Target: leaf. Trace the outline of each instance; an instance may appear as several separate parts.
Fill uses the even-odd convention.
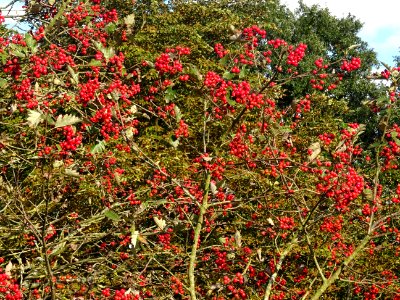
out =
[[[217,194],[217,188],[214,182],[211,181],[210,184],[210,189],[213,195]]]
[[[165,97],[166,103],[168,103],[175,98],[176,91],[173,90],[171,85],[165,92]]]
[[[134,249],[136,246],[137,240],[139,236],[139,231],[135,230],[135,232],[134,230],[131,236],[131,243]]]
[[[195,77],[200,81],[204,80],[203,79],[203,77],[199,71],[196,66],[192,65],[191,65],[189,69],[189,74],[194,76]]]
[[[228,62],[228,55],[225,55],[224,57],[219,60],[219,62],[222,66],[226,66]]]
[[[177,105],[175,105],[174,108],[175,115],[177,122],[181,122],[180,121],[182,117],[182,115],[181,111]]]
[[[4,272],[7,276],[11,277],[11,271],[13,267],[13,265],[11,261],[6,265]]]
[[[308,157],[308,159],[310,162],[316,159],[319,154],[321,153],[321,149],[320,144],[319,142],[316,142],[312,144],[307,148],[310,150],[311,150],[311,154]]]
[[[68,64],[67,68],[72,78],[72,80],[71,80],[73,84],[78,85],[79,83],[79,77],[77,73],[75,73],[75,72],[71,66],[69,65]]]
[[[242,68],[239,74],[239,79],[242,79],[246,77],[248,73],[248,72],[247,68],[243,67]]]
[[[132,105],[130,109],[128,110],[132,113],[130,114],[136,114],[138,110],[136,105]]]
[[[97,144],[92,147],[90,153],[93,154],[100,153],[104,151],[105,149],[106,143],[105,141],[101,141],[97,143]]]
[[[42,113],[38,111],[30,110],[28,110],[28,117],[27,119],[29,127],[34,128],[36,128],[39,123],[43,120],[42,117]]]
[[[34,39],[30,33],[26,33],[25,36],[25,40],[26,44],[33,54],[37,52],[37,43],[35,39]]]
[[[70,168],[66,169],[65,170],[65,174],[69,176],[76,177],[81,177],[81,175],[76,170],[72,169],[68,169]]]
[[[128,27],[130,27],[134,25],[135,23],[135,14],[129,14],[131,15],[127,15],[124,19],[124,24]]]
[[[154,220],[156,224],[159,228],[160,230],[164,230],[164,229],[166,226],[166,221],[155,216],[156,217],[153,217]]]
[[[113,47],[105,48],[102,43],[98,42],[94,42],[95,46],[104,56],[107,62],[111,57],[115,56],[115,53]]]
[[[174,147],[175,148],[177,148],[179,144],[179,139],[174,140],[172,137],[173,136],[171,136],[168,141],[170,145]]]
[[[54,169],[55,168],[58,168],[64,165],[64,162],[61,160],[55,160],[53,164]]]
[[[112,34],[116,29],[117,28],[115,23],[112,23],[108,24],[105,28],[105,29],[108,34]]]
[[[120,216],[114,211],[109,209],[105,211],[104,214],[106,217],[114,221],[118,221],[120,220]]]
[[[102,66],[102,62],[99,60],[93,59],[89,62],[88,66],[92,66],[96,67],[98,66]]]
[[[236,75],[228,71],[226,71],[225,73],[224,71],[223,78],[229,80],[230,80],[234,78],[235,76]]]
[[[240,231],[237,230],[235,233],[234,237],[237,247],[239,247],[239,249],[242,245],[242,240]]]
[[[5,89],[8,85],[8,84],[7,80],[6,80],[2,78],[0,78],[0,87],[1,89]]]
[[[70,125],[77,123],[81,121],[81,119],[75,116],[71,115],[59,115],[57,118],[55,125],[55,129],[56,128],[62,127]]]

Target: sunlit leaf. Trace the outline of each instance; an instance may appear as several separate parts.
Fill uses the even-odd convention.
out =
[[[42,117],[42,113],[38,111],[32,110],[28,110],[28,117],[27,119],[29,127],[34,128],[36,128],[38,124],[42,121],[43,121]]]
[[[55,128],[62,127],[70,125],[72,125],[81,121],[81,119],[75,116],[71,115],[59,115],[57,118],[55,125]]]

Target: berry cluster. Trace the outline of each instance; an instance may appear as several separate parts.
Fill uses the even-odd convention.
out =
[[[290,65],[297,67],[300,61],[304,58],[306,49],[307,49],[307,45],[302,43],[298,45],[296,49],[293,50],[291,45],[289,48],[289,53],[287,59],[287,64]]]
[[[354,57],[350,60],[352,61],[344,60],[343,62],[340,68],[341,68],[341,70],[349,72],[359,69],[361,66],[361,59],[356,57]]]

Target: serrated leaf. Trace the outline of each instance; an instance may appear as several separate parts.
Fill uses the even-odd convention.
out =
[[[179,139],[174,140],[171,136],[168,141],[170,145],[171,145],[175,148],[177,148],[179,144]]]
[[[6,266],[4,272],[7,276],[11,277],[11,270],[13,269],[13,265],[11,261],[9,261],[9,262]]]
[[[213,195],[215,195],[217,192],[217,188],[214,182],[210,182],[210,189]]]
[[[64,165],[64,162],[61,160],[55,160],[53,164],[54,169],[55,168],[58,168]]]
[[[203,79],[203,77],[199,71],[196,66],[192,65],[191,65],[189,69],[189,74],[193,75],[195,77],[200,81],[204,80]]]
[[[76,177],[81,177],[81,175],[76,170],[72,169],[65,169],[65,174],[69,176]]]
[[[43,120],[42,117],[42,113],[38,111],[30,110],[28,110],[28,117],[27,119],[29,127],[34,128],[36,128],[39,123]]]
[[[225,55],[224,57],[219,60],[219,62],[222,66],[226,66],[228,62],[228,55]]]
[[[131,236],[131,243],[134,249],[136,246],[137,240],[139,236],[139,231],[135,230],[135,232],[134,230]]]
[[[90,66],[99,67],[97,66],[102,66],[102,62],[100,60],[92,59],[89,63],[88,65]]]
[[[166,226],[166,221],[162,219],[157,217],[158,216],[154,216],[153,218],[156,224],[160,230],[164,230],[164,229]]]
[[[239,74],[239,79],[242,79],[246,77],[248,73],[248,72],[247,68],[243,67],[242,68]]]
[[[104,215],[108,218],[114,221],[118,221],[120,220],[120,216],[114,211],[109,209],[104,212]]]
[[[93,154],[100,153],[104,151],[105,149],[106,143],[105,141],[101,141],[97,143],[97,144],[92,147],[90,153]]]
[[[62,127],[70,125],[72,125],[81,121],[81,119],[75,116],[71,115],[59,115],[57,118],[55,125],[55,128]]]
[[[230,80],[234,78],[235,76],[236,75],[228,71],[227,71],[225,72],[224,73],[222,77],[225,79]]]
[[[34,39],[30,33],[26,33],[25,36],[25,41],[27,46],[33,54],[37,52],[37,43],[35,39]]]
[[[175,98],[176,91],[173,90],[171,85],[165,92],[165,97],[166,103],[168,103]]]
[[[72,79],[72,83],[76,85],[80,84],[79,83],[79,77],[77,73],[75,73],[75,72],[71,66],[69,65],[68,64],[67,68],[70,74]]]
[[[130,114],[136,114],[138,110],[136,105],[132,105],[130,109],[128,110],[132,113]]]
[[[174,109],[176,120],[177,122],[181,122],[180,121],[182,117],[182,114],[180,108],[176,105],[175,104]]]
[[[115,23],[112,23],[108,24],[105,28],[106,32],[109,34],[113,33],[116,29],[117,28]]]
[[[237,230],[235,233],[234,237],[236,245],[240,248],[242,245],[242,240],[240,231]]]
[[[124,19],[124,24],[129,27],[133,26],[135,23],[135,14],[129,14],[131,15],[127,15]]]

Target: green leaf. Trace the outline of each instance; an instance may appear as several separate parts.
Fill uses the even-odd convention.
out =
[[[77,123],[81,121],[81,119],[75,116],[71,115],[59,115],[57,118],[55,125],[55,129],[56,128],[62,127],[70,125]]]
[[[0,87],[1,89],[5,89],[8,85],[8,84],[7,80],[6,80],[2,78],[0,78]]]
[[[35,39],[34,39],[30,33],[26,33],[25,36],[25,41],[27,46],[31,51],[32,53],[36,53],[37,51],[37,43]]]
[[[239,74],[239,79],[242,79],[246,77],[248,73],[248,71],[246,67],[244,66],[243,66]]]
[[[109,209],[104,212],[104,215],[108,218],[114,221],[118,221],[120,220],[120,216],[114,211]]]
[[[194,76],[195,77],[200,81],[202,81],[203,77],[199,71],[196,66],[192,65],[190,65],[189,72],[189,74]]]
[[[180,121],[182,117],[182,115],[181,111],[177,105],[175,105],[174,108],[175,115],[177,122],[181,122]]]
[[[75,72],[71,66],[69,65],[68,64],[67,68],[72,78],[72,83],[76,85],[80,84],[79,83],[79,77],[77,73],[75,73]]]
[[[113,47],[105,48],[102,43],[98,42],[94,42],[95,46],[104,56],[107,62],[111,57],[115,56],[115,53]]]
[[[105,28],[105,29],[108,34],[112,34],[116,29],[117,28],[115,23],[112,23],[108,24]]]
[[[175,98],[176,93],[177,92],[172,89],[172,86],[170,86],[165,92],[165,97],[166,103],[168,103]]]
[[[96,67],[98,66],[102,66],[102,62],[98,60],[94,59],[93,59],[89,62],[88,66],[92,66]]]
[[[225,55],[224,57],[220,59],[219,63],[223,66],[226,66],[228,62],[228,55]]]
[[[236,75],[228,71],[227,71],[223,74],[223,78],[229,80],[233,79],[235,76]]]
[[[100,142],[93,146],[91,149],[90,153],[93,154],[100,153],[104,151],[105,150],[106,142],[104,141],[100,141]]]
[[[230,106],[235,107],[237,103],[236,101],[232,100],[231,95],[230,97],[230,93],[227,93],[226,96],[227,101]]]

